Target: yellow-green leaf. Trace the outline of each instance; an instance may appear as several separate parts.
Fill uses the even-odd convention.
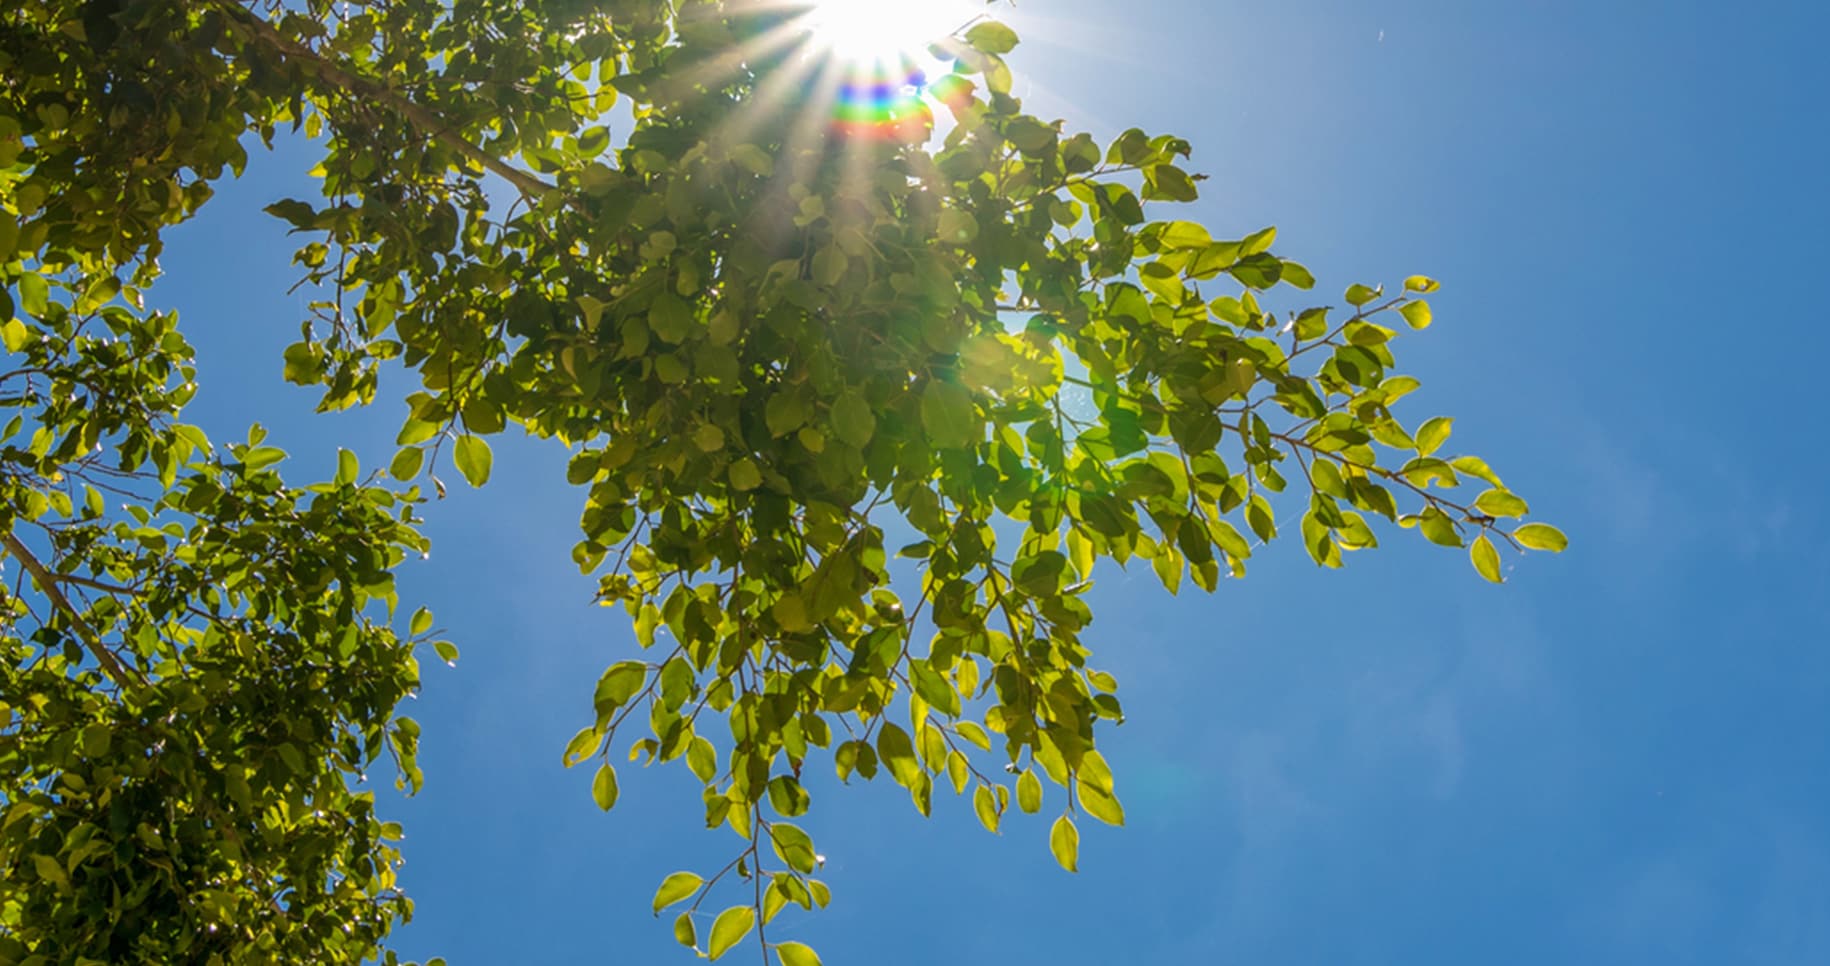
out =
[[[602,810],[609,811],[614,807],[619,793],[615,769],[606,762],[598,770],[593,781],[592,791],[593,799]]]
[[[1483,492],[1474,502],[1475,508],[1490,516],[1499,517],[1523,517],[1530,511],[1526,501],[1508,491],[1496,488]]]
[[[1500,560],[1496,549],[1485,533],[1475,539],[1470,548],[1470,554],[1474,567],[1481,576],[1494,583],[1501,583]]]
[[[716,960],[747,935],[754,928],[755,910],[752,906],[734,906],[723,911],[714,922],[709,939],[707,954],[711,960]]]
[[[1020,776],[1017,783],[1017,797],[1019,806],[1025,813],[1034,814],[1040,810],[1042,799],[1042,790],[1040,782],[1032,769],[1026,769]]]
[[[1088,814],[1107,824],[1121,827],[1124,823],[1124,815],[1122,807],[1116,797],[1107,789],[1083,778],[1076,783],[1081,805]]]
[[[18,318],[8,318],[4,324],[0,324],[0,338],[8,352],[17,352],[23,349],[30,337],[30,331]]]
[[[463,436],[457,440],[454,452],[454,460],[459,471],[473,487],[480,487],[486,484],[491,474],[493,455],[488,443],[479,436]]]
[[[821,966],[821,960],[812,948],[797,942],[787,942],[777,945],[776,951],[782,966]]]
[[[667,876],[657,891],[653,901],[653,909],[657,915],[663,909],[683,900],[697,892],[702,886],[704,880],[697,874],[685,871],[680,871]]]
[[[966,34],[966,41],[975,48],[988,54],[1004,54],[1014,49],[1018,42],[1018,37],[1014,30],[1001,22],[987,19],[975,24]]]
[[[772,845],[777,855],[792,868],[803,873],[811,873],[816,865],[817,857],[810,838],[805,831],[789,823],[777,822],[768,827]]]
[[[989,786],[980,785],[974,792],[974,810],[980,822],[986,829],[994,834],[998,833],[1001,817],[996,806],[995,798]]]
[[[1068,816],[1063,815],[1054,823],[1050,836],[1050,849],[1058,863],[1068,872],[1077,872],[1078,834],[1076,827]]]
[[[1512,536],[1521,544],[1532,549],[1553,552],[1560,552],[1567,548],[1568,542],[1567,537],[1556,527],[1541,523],[1530,523],[1519,527]]]
[[[1426,421],[1418,430],[1414,436],[1417,451],[1422,456],[1429,456],[1442,446],[1451,435],[1453,419],[1446,417],[1435,417]]]

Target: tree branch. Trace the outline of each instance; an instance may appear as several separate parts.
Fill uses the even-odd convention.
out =
[[[12,532],[0,536],[0,545],[29,572],[40,589],[52,603],[55,608],[63,613],[82,638],[85,645],[109,678],[124,689],[131,689],[139,683],[125,666],[102,642],[100,636],[88,623],[59,586],[59,581]]]

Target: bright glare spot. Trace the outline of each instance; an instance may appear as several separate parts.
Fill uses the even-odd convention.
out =
[[[815,0],[804,19],[813,42],[836,58],[856,63],[894,62],[906,57],[920,57],[930,45],[949,36],[972,20],[983,6],[960,0]]]

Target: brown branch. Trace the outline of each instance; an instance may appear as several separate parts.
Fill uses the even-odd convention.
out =
[[[60,588],[58,576],[50,572],[24,544],[12,532],[0,536],[0,545],[29,572],[40,589],[58,610],[62,611],[82,638],[85,645],[109,678],[124,689],[131,689],[138,683],[128,669],[102,642],[100,636],[89,624]]]
[[[213,5],[226,14],[231,29],[239,38],[297,66],[316,79],[355,97],[380,103],[398,113],[422,134],[454,150],[467,159],[508,181],[524,195],[537,199],[557,190],[555,186],[502,160],[456,133],[451,124],[423,106],[384,84],[350,71],[308,47],[287,38],[265,19],[232,2],[214,0]]]

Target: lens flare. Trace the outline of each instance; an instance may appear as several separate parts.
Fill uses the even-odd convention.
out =
[[[859,64],[882,62],[895,64],[906,58],[918,57],[930,45],[945,38],[974,17],[974,4],[956,0],[815,0],[803,18],[812,42],[834,59]]]
[[[928,49],[975,19],[975,5],[961,0],[818,0],[803,17],[811,55],[827,62],[826,78],[834,85],[832,129],[849,138],[905,142],[925,140],[934,125],[933,113],[925,101],[930,93],[929,77],[946,74],[947,64],[935,58]]]

